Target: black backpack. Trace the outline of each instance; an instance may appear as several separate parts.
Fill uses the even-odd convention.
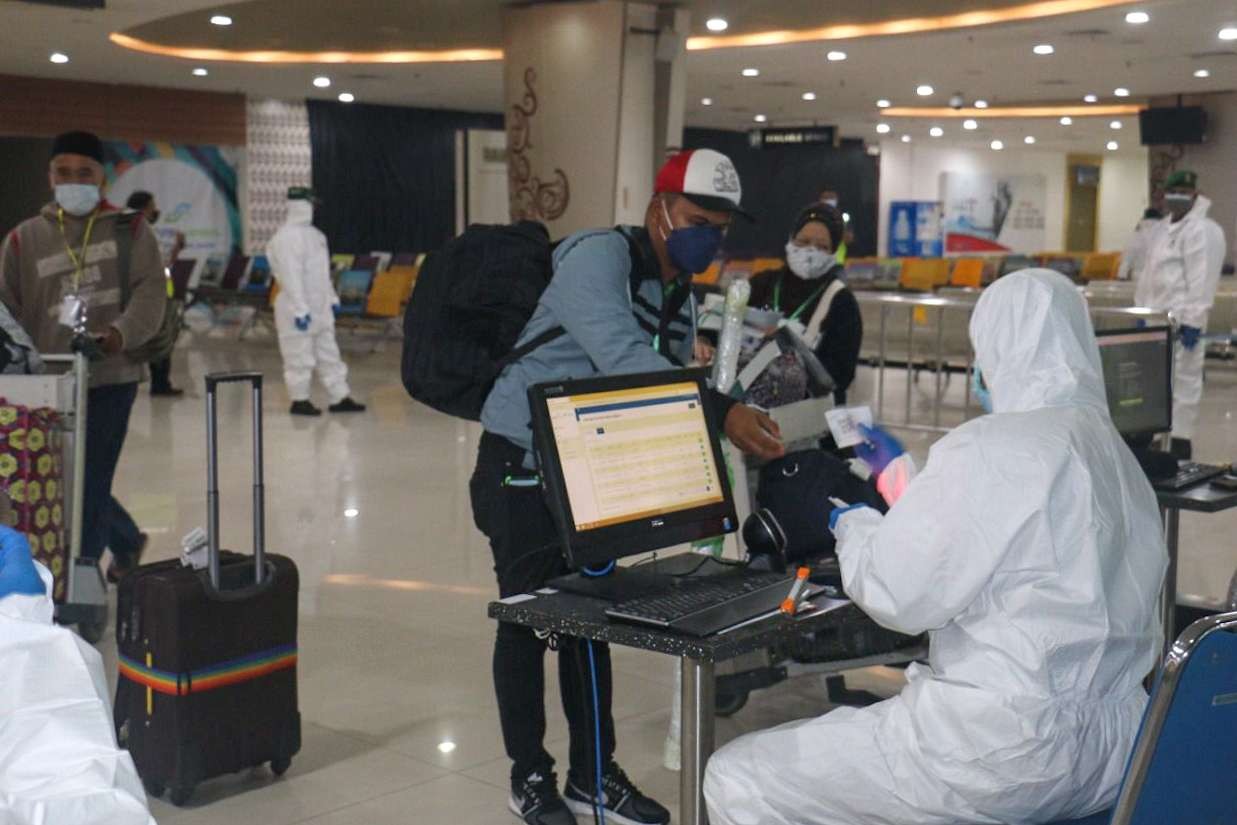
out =
[[[495,380],[507,365],[565,332],[558,326],[515,348],[516,343],[553,274],[551,255],[553,248],[546,227],[537,221],[523,221],[510,225],[474,225],[425,259],[405,315],[401,370],[403,385],[413,398],[449,415],[476,421]]]

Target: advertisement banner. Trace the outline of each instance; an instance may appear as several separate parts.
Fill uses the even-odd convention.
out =
[[[1045,225],[1046,179],[1043,175],[1003,176],[982,174],[943,172],[941,181],[944,203],[945,250],[947,254],[964,254],[1011,252],[1030,254],[1045,249]]]
[[[226,260],[242,238],[241,220],[237,194],[237,170],[242,150],[230,147],[108,141],[104,144],[106,173],[109,181],[108,201],[122,208],[133,191],[145,190],[153,194],[162,216],[154,228],[162,249],[170,248],[178,232],[185,236],[185,248],[180,257],[189,259],[220,258]]]
[[[887,246],[890,257],[942,257],[941,204],[935,201],[893,201],[890,206],[889,236]]]

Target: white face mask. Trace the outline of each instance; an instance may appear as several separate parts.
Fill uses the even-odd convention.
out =
[[[785,250],[787,263],[792,272],[799,277],[808,280],[814,280],[824,277],[836,264],[836,256],[832,253],[827,253],[814,246],[801,246],[792,240],[787,242]]]
[[[93,184],[66,183],[55,185],[54,190],[56,203],[70,214],[79,217],[87,215],[97,207],[101,199],[99,187]]]

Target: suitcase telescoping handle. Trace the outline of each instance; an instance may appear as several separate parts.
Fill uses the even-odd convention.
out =
[[[249,383],[252,387],[252,434],[254,467],[253,484],[253,545],[255,569],[255,584],[262,584],[265,573],[262,395],[263,376],[260,372],[242,371],[209,374],[205,377],[207,412],[207,453],[208,475],[207,497],[208,513],[207,527],[208,539],[208,566],[211,585],[218,592],[220,587],[218,451],[217,388],[220,383]]]

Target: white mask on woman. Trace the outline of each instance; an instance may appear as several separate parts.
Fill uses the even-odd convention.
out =
[[[792,272],[799,277],[806,280],[814,280],[824,277],[836,264],[836,255],[831,252],[825,252],[814,246],[809,245],[801,246],[793,240],[787,242],[785,250],[787,263]]]

